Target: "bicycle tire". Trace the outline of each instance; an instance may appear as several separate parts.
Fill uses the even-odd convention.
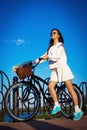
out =
[[[72,98],[70,94],[65,86],[66,85],[62,85],[59,90],[58,93],[58,100],[61,106],[62,111],[61,111],[64,116],[69,118],[73,118],[74,110],[74,104]],[[79,88],[76,84],[73,84],[73,86],[78,98],[78,103],[80,110],[82,108],[83,104],[83,96],[80,89]]]
[[[19,82],[17,83],[12,85],[7,91],[5,97],[5,105],[6,111],[11,118],[16,121],[27,121],[33,118],[34,118],[34,117],[37,113],[39,109],[40,103],[40,99],[38,91],[35,86],[26,82]]]

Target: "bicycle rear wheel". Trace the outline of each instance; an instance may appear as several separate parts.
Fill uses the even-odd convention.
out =
[[[13,120],[20,121],[26,121],[31,119],[37,114],[40,104],[40,100],[38,92],[34,85],[30,84],[26,82],[20,82],[18,83],[13,85],[8,89],[6,94],[5,97],[5,105],[6,111]]]
[[[58,99],[61,106],[62,111],[61,111],[63,115],[69,118],[72,118],[74,113],[74,105],[71,95],[68,91],[66,87],[64,86],[66,85],[62,85],[59,90],[58,93]],[[76,84],[73,84],[74,89],[77,95],[78,99],[79,108],[82,108],[83,102],[83,98],[82,94],[80,90]]]

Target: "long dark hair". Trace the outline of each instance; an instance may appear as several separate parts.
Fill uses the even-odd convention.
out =
[[[58,29],[54,28],[51,30],[50,36],[51,34],[52,36],[52,33],[55,29],[57,31],[60,36],[58,39],[58,41],[63,43],[64,45],[64,40],[62,35],[60,31]],[[47,53],[49,51],[50,47],[54,45],[54,39],[51,38],[49,42],[49,46],[47,50]]]

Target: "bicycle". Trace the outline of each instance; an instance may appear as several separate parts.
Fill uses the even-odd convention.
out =
[[[41,102],[40,92],[40,90],[42,94],[44,99],[44,103],[47,109],[51,110],[53,107],[54,103],[52,99],[51,95],[47,87],[44,93],[44,89],[40,83],[41,82],[45,85],[47,86],[49,82],[49,78],[45,79],[45,80],[34,74],[35,69],[42,59],[40,57],[39,62],[33,65],[32,62],[32,61],[22,64],[19,66],[16,72],[20,79],[23,79],[22,81],[17,82],[10,86],[10,87],[7,91],[5,97],[5,105],[6,111],[9,115],[12,118],[17,121],[25,121],[30,120],[35,117],[36,114],[38,113]],[[57,84],[55,88],[58,98],[58,100],[61,106],[62,111],[61,111],[63,115],[69,118],[72,118],[72,114],[74,109],[74,106],[72,98],[70,94],[65,86],[64,82],[60,87]],[[83,102],[83,96],[81,91],[77,85],[75,84],[73,84],[74,89],[78,97],[79,105],[80,108],[82,108]],[[24,79],[26,79],[27,76],[28,80],[27,81],[25,80]]]

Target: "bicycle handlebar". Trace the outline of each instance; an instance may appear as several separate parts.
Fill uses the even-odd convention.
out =
[[[38,58],[38,62],[34,64],[36,65],[33,66],[32,64],[32,68],[34,69],[37,65],[38,67],[38,63],[39,64],[42,59],[43,61],[43,58]],[[31,63],[33,64],[33,62]]]

